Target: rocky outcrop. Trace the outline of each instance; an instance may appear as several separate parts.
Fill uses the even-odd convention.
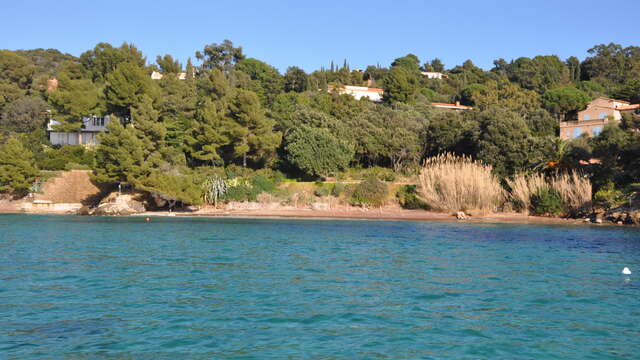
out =
[[[145,200],[145,194],[141,193],[134,193],[120,194],[117,192],[113,192],[100,202],[100,203],[96,208],[88,213],[92,215],[105,216],[126,216],[141,213],[146,211]]]
[[[592,222],[600,224],[605,223],[623,224],[634,225],[640,225],[640,208],[634,207],[624,206],[613,208],[608,210],[600,209],[595,209],[592,215],[587,219]]]

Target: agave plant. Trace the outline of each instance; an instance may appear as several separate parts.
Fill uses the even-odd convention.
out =
[[[227,185],[225,180],[221,178],[216,176],[217,177],[210,177],[206,179],[203,185],[204,189],[204,201],[209,204],[213,203],[216,208],[219,200],[227,191]]]

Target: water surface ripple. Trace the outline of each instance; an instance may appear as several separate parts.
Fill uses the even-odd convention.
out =
[[[14,359],[61,358],[86,359],[475,359],[632,359],[640,356],[640,230],[631,228],[376,221],[336,221],[244,219],[155,219],[147,225],[142,218],[107,218],[0,215],[0,358]],[[619,272],[628,265],[635,274],[626,277]]]

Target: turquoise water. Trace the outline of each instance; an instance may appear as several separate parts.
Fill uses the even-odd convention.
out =
[[[633,359],[640,357],[640,230],[621,227],[547,226],[378,221],[343,221],[158,218],[147,224],[140,218],[59,217],[0,215],[0,358],[15,359],[381,359]],[[620,274],[624,265],[635,273],[628,277]]]

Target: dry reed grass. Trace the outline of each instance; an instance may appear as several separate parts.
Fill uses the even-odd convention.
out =
[[[543,175],[541,174],[534,174],[529,176],[523,175],[518,175],[513,180],[507,179],[507,184],[511,190],[510,195],[518,210],[528,212],[531,204],[530,200],[532,195],[536,193],[541,188],[548,185]]]
[[[420,186],[420,198],[432,208],[436,210],[453,212],[459,211],[487,213],[492,211],[504,200],[504,192],[499,183],[497,177],[493,175],[491,166],[464,156],[459,157],[449,153],[445,153],[427,159],[419,176]]]
[[[590,180],[585,176],[577,172],[572,172],[558,174],[548,179],[541,174],[525,175],[518,175],[512,180],[507,180],[507,184],[511,189],[510,197],[516,204],[520,211],[529,212],[531,203],[530,202],[531,196],[537,192],[541,187],[547,187],[555,189],[560,195],[564,205],[567,209],[570,215],[576,215],[586,211],[591,207],[592,191],[592,186]]]
[[[551,179],[551,186],[560,193],[562,199],[569,212],[569,214],[574,216],[587,211],[591,208],[592,200],[592,184],[588,177],[577,172],[573,172],[569,173],[563,173],[556,176]]]

